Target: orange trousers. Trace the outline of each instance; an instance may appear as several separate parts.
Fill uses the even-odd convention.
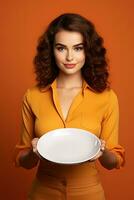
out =
[[[105,200],[104,190],[103,189],[101,183],[99,179],[98,172],[95,167],[94,163],[86,162],[81,164],[75,165],[65,165],[55,164],[48,161],[47,160],[47,165],[41,164],[38,169],[36,178],[33,182],[31,189],[31,190],[28,196],[28,200]]]

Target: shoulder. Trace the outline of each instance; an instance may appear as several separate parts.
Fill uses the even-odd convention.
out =
[[[111,88],[109,89],[104,90],[102,93],[99,93],[95,94],[95,98],[99,105],[103,106],[107,108],[118,104],[118,98],[117,94],[114,89]]]
[[[109,102],[110,101],[117,101],[118,99],[117,94],[114,89],[110,88],[111,89],[107,89],[103,91],[103,92],[99,94],[100,97],[105,99],[105,100]]]
[[[113,110],[118,109],[119,106],[117,93],[116,93],[114,89],[110,89],[106,91],[105,92],[105,96],[106,96],[105,100],[105,104],[106,110],[111,112]]]
[[[107,101],[111,103],[117,103],[118,102],[118,98],[117,94],[114,89],[109,89],[107,92]]]
[[[29,102],[35,101],[38,100],[38,97],[39,99],[42,94],[41,90],[40,89],[37,85],[35,85],[30,87],[25,91],[25,92],[23,96],[23,100],[25,100]]]
[[[117,101],[118,97],[117,98],[117,94],[114,89],[110,88],[111,89],[106,89],[102,92],[101,93],[97,93],[91,92],[93,97],[97,99],[106,103],[109,102],[113,101]]]
[[[28,97],[32,95],[35,95],[39,93],[40,93],[40,92],[39,88],[35,85],[33,86],[32,86],[26,89],[25,93],[24,94],[24,98],[25,96]]]
[[[27,101],[28,103],[32,105],[39,104],[40,102],[44,102],[45,99],[46,101],[50,100],[50,87],[49,85],[43,88],[38,87],[37,85],[32,85],[34,86],[29,87],[25,92],[23,96],[23,101]]]

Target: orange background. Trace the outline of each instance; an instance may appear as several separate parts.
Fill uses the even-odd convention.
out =
[[[134,193],[133,189],[134,185],[134,175],[133,171],[134,167],[133,151],[134,141],[134,136],[132,130],[132,126],[134,117],[133,96],[134,92],[133,88],[134,60],[134,21],[133,17],[134,11],[134,1],[129,0],[125,1],[121,0],[65,0],[27,0],[5,0],[1,2],[0,18],[2,22],[0,34],[2,34],[0,38],[0,57],[0,70],[1,81],[0,92],[1,96],[0,101],[1,128],[0,145],[1,150],[0,153],[0,175],[1,179],[0,184],[0,193],[1,199],[8,200],[6,199],[22,200],[26,199],[26,194],[28,191],[36,170],[37,169],[28,170],[15,168],[12,162],[12,156],[14,147],[18,139],[20,131],[20,109],[22,96],[28,87],[32,86],[35,82],[35,77],[33,71],[33,67],[32,60],[34,56],[38,38],[45,29],[46,25],[54,18],[64,12],[75,12],[85,16],[95,23],[97,31],[104,37],[105,44],[110,62],[110,67],[112,86],[118,96],[120,108],[120,144],[124,146],[126,150],[126,165],[123,169],[108,171],[100,166],[101,176],[107,198],[107,200],[126,199],[130,200],[134,199]]]

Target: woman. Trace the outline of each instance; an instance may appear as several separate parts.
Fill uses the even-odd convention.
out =
[[[118,128],[119,114],[117,94],[110,88],[108,68],[106,57],[106,50],[103,46],[103,38],[98,35],[92,22],[83,17],[78,14],[66,13],[59,16],[50,23],[46,30],[40,38],[37,49],[37,54],[34,59],[35,69],[37,84],[27,90],[23,98],[22,111],[22,129],[20,141],[16,146],[15,162],[16,166],[20,166],[25,168],[30,169],[38,165],[37,173],[28,197],[29,200],[61,200],[65,199],[74,200],[104,200],[105,198],[103,190],[95,163],[97,159],[106,169],[121,168],[124,164],[124,148],[118,144]],[[41,158],[37,150],[37,141],[43,134],[51,130],[59,128],[66,128],[68,127],[81,128],[90,131],[100,138],[101,142],[101,150],[93,159],[77,165],[64,165],[51,162]]]

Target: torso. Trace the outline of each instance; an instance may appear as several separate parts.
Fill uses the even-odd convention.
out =
[[[65,121],[67,118],[67,114],[68,116],[69,109],[76,95],[77,96],[78,94],[81,90],[81,88],[66,89],[62,88],[57,88],[58,97],[59,99],[62,112],[64,119]]]

